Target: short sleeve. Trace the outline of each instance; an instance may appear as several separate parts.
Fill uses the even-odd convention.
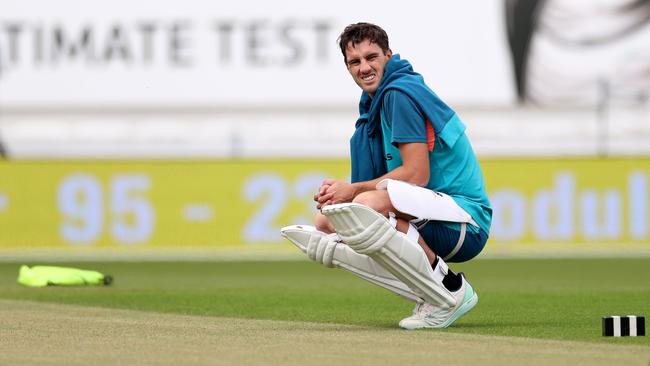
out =
[[[425,117],[415,103],[404,93],[398,90],[392,89],[385,92],[383,97],[382,112],[392,132],[391,143],[394,145],[401,143],[422,142],[427,143],[427,133],[425,121]]]

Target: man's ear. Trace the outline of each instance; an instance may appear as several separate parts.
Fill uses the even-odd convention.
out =
[[[386,56],[390,57],[388,58],[392,57],[392,53],[393,54],[391,49],[389,48],[386,52]]]

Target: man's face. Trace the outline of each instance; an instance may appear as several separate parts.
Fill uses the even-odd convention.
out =
[[[364,40],[363,42],[355,44],[349,42],[346,49],[346,62],[347,68],[356,83],[366,92],[373,96],[377,89],[384,73],[385,66],[393,54],[390,49],[384,54],[381,48],[376,43],[372,43],[368,40]]]

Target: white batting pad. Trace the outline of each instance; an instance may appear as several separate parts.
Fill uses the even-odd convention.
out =
[[[363,279],[388,290],[409,300],[417,302],[425,301],[418,296],[406,285],[368,256],[357,253],[341,241],[337,234],[328,234],[318,231],[315,227],[307,225],[292,225],[281,229],[282,235],[304,252],[313,260],[323,264],[328,267],[334,267],[346,270]]]
[[[468,223],[477,226],[471,216],[455,202],[451,196],[440,192],[437,192],[402,181],[390,179],[384,179],[375,186],[379,190],[387,190],[392,204],[400,212],[405,213],[420,219],[424,219],[464,223]]]
[[[429,303],[450,306],[455,306],[456,300],[452,295],[442,284],[435,280],[433,271],[424,251],[418,243],[412,241],[404,234],[396,230],[384,216],[366,206],[354,203],[346,203],[324,206],[321,211],[335,228],[340,238],[357,253],[369,256],[408,286],[417,295]]]

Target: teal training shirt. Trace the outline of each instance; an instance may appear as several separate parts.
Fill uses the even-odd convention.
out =
[[[384,155],[389,172],[402,165],[402,161],[397,144],[417,142],[429,144],[429,152],[430,178],[426,188],[445,193],[451,196],[459,206],[469,213],[477,224],[488,234],[491,223],[492,211],[488,198],[481,170],[470,143],[464,132],[465,126],[457,115],[453,113],[438,136],[434,136],[433,128],[414,102],[404,93],[398,90],[388,90],[383,96],[381,111],[381,120],[384,148]],[[458,224],[448,223],[451,228],[458,228]],[[467,226],[474,232],[479,231],[472,225]]]

